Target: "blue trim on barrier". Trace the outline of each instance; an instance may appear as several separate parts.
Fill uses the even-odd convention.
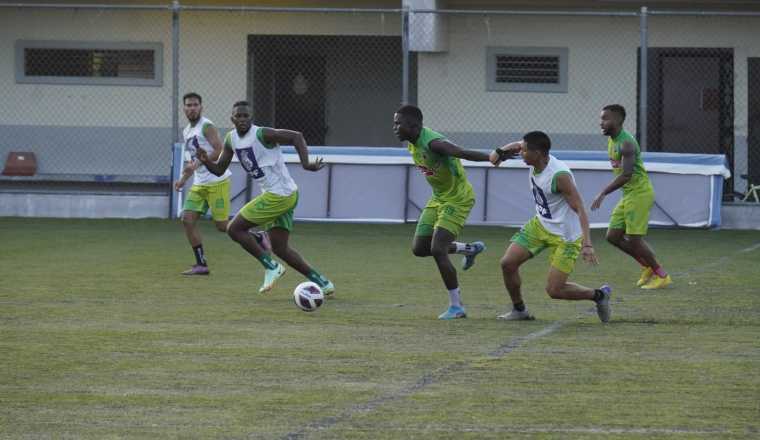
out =
[[[721,175],[716,175],[712,177],[713,195],[711,203],[711,208],[712,212],[711,217],[709,223],[709,227],[719,227],[721,224],[721,212],[723,188],[723,179]]]
[[[714,166],[727,166],[727,161],[725,155],[719,154],[662,153],[658,152],[644,152],[641,157],[645,162],[654,163],[673,163]],[[410,154],[406,148],[390,147],[371,147],[349,146],[342,147],[326,146],[309,146],[310,153],[321,155],[358,155],[384,157],[406,157]],[[570,161],[598,161],[609,162],[607,151],[586,151],[564,150],[555,150],[550,153],[561,160]],[[296,154],[295,149],[291,146],[283,146],[283,153]]]

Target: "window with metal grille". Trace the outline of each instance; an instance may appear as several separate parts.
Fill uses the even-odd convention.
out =
[[[158,86],[162,85],[161,64],[162,51],[159,43],[110,43],[18,41],[17,46],[17,82],[27,83],[128,85],[141,85]]]
[[[487,91],[553,92],[567,92],[567,62],[568,48],[506,48],[488,47],[487,52],[487,66],[488,70],[487,81]]]

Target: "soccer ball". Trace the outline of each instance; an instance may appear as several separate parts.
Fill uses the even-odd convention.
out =
[[[293,292],[295,304],[302,310],[308,312],[314,311],[321,306],[324,301],[324,295],[320,287],[315,282],[307,281],[298,285]]]

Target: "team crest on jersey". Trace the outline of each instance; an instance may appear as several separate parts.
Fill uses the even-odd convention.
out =
[[[246,147],[248,148],[236,149],[236,154],[241,164],[244,169],[252,178],[257,179],[264,177],[264,173],[258,164],[252,147]]]
[[[417,165],[417,167],[421,172],[424,176],[428,177],[435,176],[436,174],[436,170],[432,168],[422,165]]]
[[[531,178],[532,187],[532,191],[536,205],[536,209],[537,213],[543,217],[548,219],[552,219],[552,217],[547,198],[541,188],[536,185],[535,179]]]
[[[185,150],[186,149],[190,154],[193,161],[196,157],[197,153],[197,149],[201,148],[200,147],[197,136],[194,136],[186,140]]]
[[[622,161],[621,160],[617,160],[610,158],[610,161],[612,168],[620,168],[622,163]]]

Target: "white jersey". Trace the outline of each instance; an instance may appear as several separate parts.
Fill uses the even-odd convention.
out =
[[[211,121],[205,117],[201,117],[194,126],[189,124],[184,128],[183,133],[185,144],[185,151],[189,153],[190,161],[195,161],[197,154],[197,148],[203,148],[210,156],[213,152],[213,148],[203,134],[203,127],[207,125],[214,125]],[[231,172],[228,168],[221,176],[216,176],[207,169],[206,166],[201,164],[195,171],[193,184],[197,185],[212,184],[226,179],[231,176]]]
[[[268,192],[282,196],[289,196],[299,188],[288,172],[280,147],[276,144],[268,145],[263,142],[262,128],[252,125],[248,132],[242,138],[234,128],[225,137],[225,146],[233,148],[243,168],[260,186],[263,192]]]
[[[578,215],[570,206],[562,194],[558,192],[556,178],[561,174],[569,174],[574,181],[572,173],[564,163],[549,154],[549,161],[546,167],[539,174],[534,174],[534,167],[530,167],[529,177],[532,192],[535,200],[537,216],[540,222],[548,232],[562,237],[564,241],[575,241],[583,235]]]

